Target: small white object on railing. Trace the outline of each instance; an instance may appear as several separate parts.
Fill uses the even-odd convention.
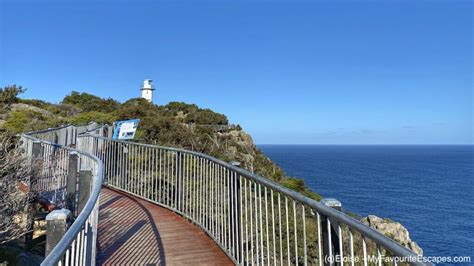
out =
[[[237,161],[231,161],[230,164],[236,167],[240,167],[241,163]]]
[[[342,210],[342,204],[339,200],[332,198],[325,198],[321,200],[321,203],[329,207],[336,209],[340,211]]]

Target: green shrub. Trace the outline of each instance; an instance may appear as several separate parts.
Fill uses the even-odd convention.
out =
[[[138,118],[143,119],[146,117],[158,117],[158,108],[154,104],[150,103],[146,100],[141,98],[133,98],[120,105],[116,111],[115,114],[118,120],[122,120]]]
[[[167,116],[177,116],[179,112],[182,112],[184,116],[184,122],[188,124],[213,125],[228,125],[228,120],[226,116],[222,114],[217,113],[209,109],[200,109],[197,105],[193,104],[188,104],[181,102],[171,102],[161,108],[160,109],[161,113]]]
[[[65,122],[60,119],[56,118],[49,118],[45,116],[39,112],[31,110],[14,110],[9,113],[6,121],[3,125],[3,128],[9,132],[14,134],[36,130],[44,129],[50,127],[59,125]]]
[[[70,104],[75,106],[79,108],[85,112],[95,111],[102,112],[111,112],[117,109],[119,105],[117,101],[110,98],[106,99],[101,98],[87,93],[81,93],[74,91],[72,93],[64,98],[62,102],[64,104]]]
[[[96,122],[100,124],[112,124],[116,119],[116,117],[112,114],[108,113],[104,113],[95,111],[90,111],[92,112],[81,113],[78,115],[73,117],[69,122],[72,124],[77,125],[81,125],[86,124],[90,122]]]
[[[12,104],[17,102],[18,100],[17,96],[20,94],[25,92],[27,90],[19,86],[14,85],[10,85],[8,86],[3,87],[5,88],[0,89],[0,109],[8,109]]]

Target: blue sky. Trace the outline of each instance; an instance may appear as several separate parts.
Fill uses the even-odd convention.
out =
[[[0,0],[0,85],[17,84],[29,88],[24,97],[58,102],[73,89],[123,101],[139,95],[139,87],[144,78],[153,78],[157,89],[154,102],[162,104],[172,101],[184,101],[225,113],[232,123],[238,123],[253,136],[256,143],[291,144],[459,144],[473,142],[473,1],[452,0],[316,1],[132,1],[24,1]]]

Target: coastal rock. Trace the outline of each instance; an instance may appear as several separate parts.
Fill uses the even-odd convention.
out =
[[[176,115],[177,120],[178,119],[181,119],[183,121],[186,117],[188,114],[186,114],[182,111],[178,111]]]
[[[222,142],[230,145],[222,145],[226,149],[225,153],[229,156],[231,160],[235,160],[240,162],[242,167],[246,169],[251,172],[253,172],[256,158],[256,147],[251,136],[242,130],[232,130],[223,132],[216,133],[219,135]]]
[[[252,148],[256,146],[255,145],[251,136],[243,131],[244,130],[232,130],[227,133],[224,133],[225,136],[226,134],[231,137],[231,139],[237,143],[241,146],[252,147]]]
[[[423,255],[423,251],[419,245],[410,238],[408,230],[404,226],[398,222],[393,221],[389,219],[384,219],[374,215],[369,215],[361,219],[361,223],[362,222],[370,227],[375,229],[381,233],[420,255]]]

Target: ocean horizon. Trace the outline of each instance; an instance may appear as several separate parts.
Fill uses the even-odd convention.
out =
[[[258,147],[290,176],[304,179],[307,186],[324,197],[336,198],[342,202],[343,209],[364,216],[371,214],[398,221],[408,229],[411,239],[419,244],[423,250],[425,256],[474,256],[474,240],[472,236],[474,232],[474,207],[472,203],[474,199],[474,189],[472,185],[474,178],[474,144],[410,144],[380,145],[342,144],[335,145],[317,144],[259,144]]]

